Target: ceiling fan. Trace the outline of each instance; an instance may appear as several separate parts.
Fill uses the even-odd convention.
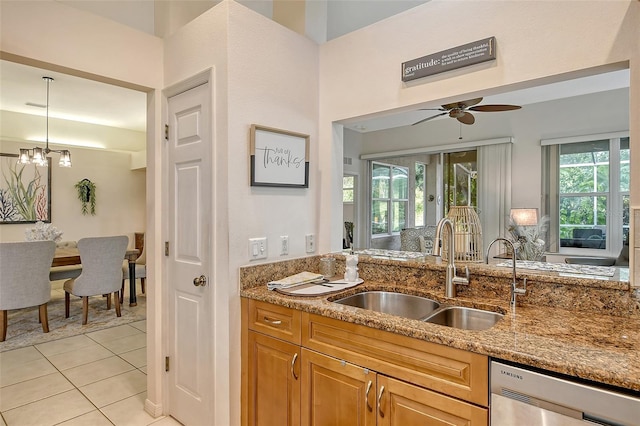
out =
[[[482,97],[443,105],[439,108],[426,108],[420,110],[425,110],[444,111],[439,114],[426,118],[412,124],[413,126],[421,123],[446,114],[464,124],[470,125],[475,122],[475,117],[468,111],[487,112],[496,112],[520,109],[522,106],[497,104],[491,105],[476,105],[484,99]]]

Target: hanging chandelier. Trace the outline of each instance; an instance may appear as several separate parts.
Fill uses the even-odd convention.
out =
[[[49,148],[49,137],[48,133],[49,127],[49,90],[50,82],[54,80],[52,77],[45,76],[41,78],[46,81],[47,90],[46,103],[46,144],[44,148],[35,147],[31,149],[20,149],[20,153],[18,162],[21,164],[34,164],[45,167],[48,166],[48,154],[52,152],[60,154],[59,162],[59,166],[64,167],[71,167],[71,155],[69,150],[53,150]]]

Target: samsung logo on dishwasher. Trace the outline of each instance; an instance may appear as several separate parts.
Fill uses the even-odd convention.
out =
[[[504,375],[518,380],[522,380],[524,379],[523,376],[512,372],[503,370],[501,368],[500,373],[502,375]]]

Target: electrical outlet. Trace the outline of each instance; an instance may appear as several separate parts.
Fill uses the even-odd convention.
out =
[[[288,255],[289,251],[289,243],[288,236],[282,236],[280,237],[281,241],[281,250],[280,254],[283,255]]]
[[[315,252],[315,238],[313,234],[307,234],[305,237],[306,247],[306,251],[307,253],[311,253]]]
[[[249,239],[249,260],[263,259],[267,258],[267,252],[268,254],[267,245],[267,237],[261,238],[255,238]]]

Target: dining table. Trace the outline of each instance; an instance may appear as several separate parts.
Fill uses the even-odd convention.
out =
[[[55,250],[54,257],[52,263],[52,267],[61,266],[77,265],[81,264],[81,258],[79,250],[74,247],[60,247]],[[129,299],[129,306],[137,306],[135,276],[135,262],[140,254],[140,250],[135,248],[126,250],[124,258],[128,261],[129,269],[130,290]]]

